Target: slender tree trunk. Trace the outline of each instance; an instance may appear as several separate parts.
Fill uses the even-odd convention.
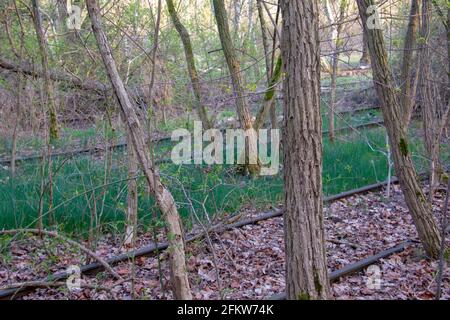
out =
[[[97,0],[87,0],[86,2],[90,19],[99,50],[112,85],[128,127],[129,128],[134,149],[147,181],[150,191],[155,194],[156,202],[161,212],[166,224],[168,231],[168,239],[170,247],[170,264],[172,277],[174,297],[177,299],[192,299],[187,273],[185,258],[183,235],[181,222],[174,199],[171,193],[161,182],[158,171],[150,159],[145,141],[144,134],[128,94],[120,77],[106,36],[102,28],[100,10]]]
[[[340,51],[342,47],[341,41],[341,36],[343,28],[349,2],[346,0],[340,0],[339,5],[339,16],[334,20],[336,25],[335,28],[336,28],[334,33],[335,37],[333,40],[333,45],[334,51],[332,57],[332,64],[330,99],[329,122],[329,137],[331,142],[334,142],[335,138],[335,114],[336,92],[339,59],[340,55]]]
[[[368,49],[367,38],[364,32],[363,31],[362,38],[362,54],[359,63],[359,67],[363,69],[370,67],[370,56],[368,52]]]
[[[62,34],[66,31],[67,27],[66,26],[66,22],[68,17],[67,6],[67,0],[56,0],[56,17],[55,21],[56,27],[58,34]]]
[[[261,2],[263,0],[257,0],[257,7],[261,30],[261,34],[264,53],[266,71],[267,83],[269,84],[271,76],[271,71],[270,50],[268,38],[269,33],[264,15],[264,11]]]
[[[282,62],[281,55],[277,59],[277,63],[274,71],[269,82],[268,87],[265,93],[264,97],[263,104],[259,111],[253,126],[255,130],[262,128],[267,117],[269,111],[275,102],[275,98],[276,96],[275,92],[277,85],[280,80],[281,74]]]
[[[236,40],[239,40],[240,38],[240,32],[239,34],[240,29],[239,27],[241,18],[242,8],[242,1],[244,0],[232,0],[233,2],[234,9],[233,22],[233,30]]]
[[[11,161],[11,175],[14,176],[16,171],[16,165],[17,145],[18,130],[21,114],[21,108],[22,110],[21,101],[21,97],[23,89],[23,83],[22,78],[23,78],[21,74],[17,74],[17,82],[16,105],[16,117],[14,125],[12,138]]]
[[[402,190],[405,197],[405,201],[412,217],[420,239],[426,252],[430,257],[434,258],[438,257],[439,251],[440,237],[436,222],[430,205],[426,200],[422,189],[419,182],[409,149],[407,133],[407,127],[404,122],[404,115],[400,100],[396,91],[391,71],[388,64],[387,54],[381,29],[369,29],[367,26],[367,8],[374,4],[373,0],[357,0],[359,11],[368,42],[369,51],[371,58],[375,89],[380,100],[384,121],[389,138],[392,153],[394,161],[395,172],[399,179]]]
[[[181,22],[176,12],[173,0],[166,0],[167,5],[170,16],[173,23],[182,41],[183,46],[188,70],[195,99],[196,109],[202,122],[204,128],[207,129],[213,127],[208,118],[206,109],[202,102],[201,95],[201,88],[199,79],[196,67],[192,46],[189,34],[185,26]]]
[[[269,33],[264,15],[264,11],[261,2],[263,0],[257,0],[257,6],[258,14],[260,22],[263,46],[265,58],[266,73],[268,88],[268,90],[272,89],[271,87],[271,83],[277,83],[279,80],[279,74],[277,80],[272,76],[273,70],[273,63],[270,56],[274,57],[274,54],[271,55],[269,43],[268,41]],[[270,114],[272,129],[277,129],[276,104],[276,96],[273,94],[269,104],[267,100],[266,101],[268,91],[266,91],[266,95],[264,99],[263,106],[260,110],[256,118],[255,123],[255,129],[259,128],[264,124],[260,122],[264,122],[267,115],[266,109],[270,109]],[[276,36],[277,32],[274,29],[273,48],[276,48],[277,39]],[[280,72],[281,70],[281,56],[279,61],[279,63],[277,59],[277,66],[280,62]]]
[[[131,137],[131,132],[127,128],[127,150],[128,172],[128,185],[127,204],[127,208],[126,231],[124,244],[129,245],[133,244],[137,234],[138,208],[138,195],[137,182],[136,178],[138,171],[138,165]]]
[[[42,67],[45,89],[45,95],[44,99],[48,105],[50,122],[49,124],[49,128],[50,142],[58,138],[59,132],[57,120],[56,103],[55,103],[53,87],[50,76],[49,67],[49,58],[47,46],[47,42],[42,28],[42,21],[39,9],[39,0],[32,0],[33,13],[33,17],[34,25],[39,44],[40,53],[41,55]]]
[[[214,11],[222,47],[228,67],[236,99],[237,111],[242,128],[250,133],[248,141],[247,155],[252,154],[257,155],[257,140],[256,133],[253,129],[248,103],[245,97],[245,88],[244,79],[241,70],[239,61],[230,35],[227,14],[223,0],[213,0]],[[258,158],[255,163],[246,162],[248,170],[252,175],[259,174],[260,170],[260,164]]]
[[[288,299],[326,299],[330,297],[330,290],[326,263],[322,200],[322,143],[320,105],[320,50],[318,30],[319,16],[317,2],[313,0],[294,1],[282,0],[281,5],[283,19],[282,54],[286,74],[284,82],[284,126],[283,135],[285,171],[284,175],[285,191],[285,207],[284,222],[286,261],[286,293]]]
[[[347,0],[341,0],[339,6],[339,17],[336,19],[332,18],[331,9],[330,11],[328,0],[325,7],[327,8],[326,12],[328,12],[329,20],[330,24],[334,24],[332,34],[332,39],[331,39],[333,48],[332,61],[331,63],[332,67],[330,89],[330,97],[328,115],[329,128],[328,129],[330,142],[334,142],[335,138],[335,111],[336,89],[337,77],[339,58],[339,52],[341,48],[341,35],[348,4]]]

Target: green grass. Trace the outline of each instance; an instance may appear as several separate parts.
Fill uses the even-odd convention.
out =
[[[113,154],[109,175],[104,179],[105,160],[96,156],[86,155],[73,158],[63,163],[64,159],[56,159],[53,165],[55,169],[61,167],[54,175],[54,214],[60,228],[68,232],[84,234],[88,228],[94,200],[96,204],[97,226],[101,229],[123,229],[126,208],[127,180],[125,157],[122,150]],[[283,193],[283,182],[281,174],[274,176],[259,177],[254,179],[236,174],[233,166],[225,165],[208,166],[204,165],[185,165],[179,166],[169,163],[160,166],[162,178],[173,194],[185,223],[189,225],[193,220],[190,199],[195,210],[199,216],[204,217],[205,210],[210,216],[236,212],[243,206],[250,204],[260,208],[282,201]],[[333,145],[324,138],[323,181],[324,194],[329,195],[385,180],[387,175],[387,158],[381,153],[373,150],[357,134],[343,137]],[[28,162],[20,164],[15,178],[10,178],[8,170],[0,169],[0,228],[12,228],[32,226],[37,216],[39,201],[41,175],[38,162]],[[146,193],[144,178],[139,178],[139,216],[141,226],[148,226],[154,213],[158,214],[153,201]],[[373,148],[383,150],[385,143],[384,132],[380,129],[364,132]],[[161,154],[171,149],[170,141],[159,145],[156,154]],[[411,149],[414,155],[419,153],[423,147],[419,144],[412,144]],[[420,168],[423,164],[423,158],[415,157]],[[44,202],[47,206],[48,201],[47,196]],[[49,208],[45,207],[44,212]]]

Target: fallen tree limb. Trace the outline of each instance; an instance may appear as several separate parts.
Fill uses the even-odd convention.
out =
[[[68,73],[63,72],[54,70],[50,70],[50,79],[54,81],[58,81],[68,83],[77,88],[90,91],[95,91],[104,92],[110,89],[110,87],[96,80],[83,80],[75,76]],[[0,68],[11,71],[11,72],[20,73],[31,76],[36,77],[43,77],[43,73],[42,69],[38,66],[27,63],[23,61],[18,64],[14,62],[3,57],[0,57]]]

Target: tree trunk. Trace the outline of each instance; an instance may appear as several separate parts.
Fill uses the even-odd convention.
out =
[[[272,76],[269,82],[268,87],[265,93],[263,103],[259,111],[253,126],[255,130],[262,128],[267,117],[269,111],[275,102],[275,98],[276,96],[275,92],[276,88],[281,76],[282,61],[281,56],[279,56]]]
[[[11,163],[10,161],[11,169],[11,175],[14,176],[16,171],[16,165],[17,145],[17,141],[19,126],[20,118],[22,113],[21,112],[22,107],[21,102],[22,93],[23,89],[23,83],[22,78],[23,78],[21,74],[17,74],[17,81],[16,108],[16,116],[13,131],[12,139],[11,158]],[[21,45],[21,52],[23,51]]]
[[[347,0],[341,0],[339,6],[339,16],[336,20],[330,15],[332,15],[327,1],[325,7],[327,8],[326,12],[328,12],[327,16],[329,16],[329,23],[333,24],[332,29],[332,45],[333,49],[332,60],[331,65],[332,65],[330,89],[330,97],[328,115],[329,128],[328,129],[330,142],[334,142],[335,138],[335,111],[336,89],[337,77],[339,58],[339,53],[341,46],[340,42],[341,42],[340,36],[341,36],[343,25],[348,4]]]
[[[56,106],[54,96],[53,86],[51,81],[49,69],[49,62],[47,44],[44,33],[42,27],[42,21],[39,9],[39,0],[32,0],[33,14],[33,20],[36,33],[38,39],[40,52],[41,56],[43,76],[44,80],[45,90],[45,94],[44,99],[46,104],[48,105],[50,122],[49,126],[49,130],[50,142],[58,138],[59,132],[57,120]]]
[[[168,229],[168,239],[170,247],[170,259],[174,296],[177,299],[192,299],[186,269],[183,235],[181,222],[173,196],[167,188],[161,183],[159,173],[150,159],[145,142],[144,134],[127,92],[119,75],[117,69],[107,38],[102,28],[100,17],[101,17],[99,6],[97,0],[87,0],[86,2],[90,19],[99,50],[112,85],[131,135],[133,146],[151,192],[155,194],[156,202],[162,214]]]
[[[207,114],[205,107],[202,103],[200,82],[198,76],[197,70],[195,64],[194,56],[191,42],[189,34],[187,30],[180,20],[175,10],[173,0],[166,0],[167,5],[170,16],[172,21],[182,41],[183,46],[188,70],[195,99],[196,109],[202,122],[204,128],[208,129],[212,127],[212,125],[209,120]]]
[[[439,251],[440,237],[436,222],[430,205],[426,200],[418,179],[416,171],[414,167],[408,144],[407,131],[407,127],[404,122],[404,115],[397,92],[395,90],[395,84],[393,80],[391,71],[388,64],[387,54],[381,29],[371,29],[367,28],[367,8],[374,4],[373,0],[358,0],[357,2],[364,29],[368,42],[369,51],[371,58],[375,89],[380,100],[384,121],[389,138],[391,150],[393,156],[396,175],[398,176],[405,200],[417,230],[420,239],[426,252],[430,257],[434,258],[438,257]]]
[[[415,98],[415,88],[416,86],[412,70],[413,57],[415,48],[417,27],[418,25],[418,12],[419,8],[418,0],[412,0],[410,11],[409,21],[404,42],[404,49],[402,65],[401,76],[401,103],[403,110],[405,126],[408,126],[411,116],[413,108],[413,102]]]
[[[273,62],[270,58],[270,49],[268,40],[269,32],[265,20],[263,7],[261,3],[262,0],[257,0],[257,6],[261,29],[263,47],[264,51],[265,60],[266,74],[268,89],[264,100],[263,105],[258,114],[256,118],[254,126],[256,130],[262,126],[266,118],[267,114],[267,109],[269,109],[272,129],[277,129],[276,104],[276,96],[273,94],[269,104],[266,99],[268,91],[272,90],[271,83],[277,83],[279,80],[279,74],[276,79],[272,76],[273,70]],[[276,34],[278,33],[274,30],[273,46],[271,47],[276,48],[277,40]],[[277,59],[277,65],[280,64],[280,75],[281,73],[281,56],[279,62]],[[274,51],[271,56],[274,57]],[[275,87],[272,89],[275,90]]]
[[[245,95],[245,88],[244,81],[240,66],[229,30],[228,19],[223,0],[213,0],[214,11],[222,47],[228,67],[236,99],[237,111],[241,125],[244,130],[249,130],[250,136],[248,140],[248,148],[246,153],[247,155],[252,154],[257,155],[257,142],[256,131],[253,130],[252,122],[248,104]],[[246,162],[247,168],[252,175],[259,174],[260,170],[260,164],[257,158],[255,163]]]
[[[285,171],[284,175],[286,212],[284,218],[286,261],[286,289],[287,299],[326,299],[330,297],[330,290],[326,262],[322,204],[322,142],[320,106],[320,51],[318,30],[319,16],[317,2],[313,0],[293,1],[281,0],[281,8],[283,17],[282,54],[286,74],[284,82],[284,127],[283,134]]]
[[[439,113],[438,99],[434,96],[440,90],[433,90],[435,84],[432,77],[431,66],[432,59],[430,47],[431,43],[430,38],[431,4],[430,0],[422,0],[422,21],[421,25],[420,36],[423,40],[419,55],[420,76],[419,80],[420,94],[422,105],[421,109],[423,122],[425,148],[429,159],[430,168],[429,175],[429,182],[430,186],[429,195],[429,201],[432,202],[435,189],[439,182],[439,178],[443,171],[439,162],[440,156],[440,141],[444,127],[447,122],[449,106],[444,107],[446,109],[439,120]]]
[[[266,71],[267,83],[269,84],[271,76],[271,63],[269,53],[270,55],[270,50],[269,46],[268,37],[269,33],[264,15],[264,11],[261,2],[263,0],[257,0],[257,7],[261,30],[261,34],[264,53]]]
[[[125,239],[124,244],[129,245],[133,244],[136,237],[137,231],[138,209],[138,197],[137,180],[133,177],[136,177],[138,172],[138,165],[131,137],[131,132],[127,128],[127,150],[128,172],[128,183],[127,206],[126,229]]]
[[[370,56],[368,52],[368,49],[367,38],[364,32],[363,31],[362,40],[362,54],[359,63],[359,67],[363,69],[369,68],[370,66]]]
[[[68,17],[67,6],[67,0],[56,0],[56,17],[55,21],[57,33],[61,35],[61,34],[65,33],[67,28],[66,26],[66,22]]]

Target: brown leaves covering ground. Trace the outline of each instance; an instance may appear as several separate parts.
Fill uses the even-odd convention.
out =
[[[211,236],[216,260],[205,240],[189,243],[186,250],[188,271],[194,299],[220,299],[217,275],[220,279],[222,297],[228,299],[264,299],[274,294],[283,292],[285,286],[284,271],[284,256],[283,223],[280,217],[235,229]],[[335,202],[325,207],[325,225],[327,241],[328,270],[332,271],[394,246],[408,239],[416,239],[417,235],[399,190],[396,186],[391,199],[385,199],[383,192],[355,196]],[[431,262],[425,258],[420,245],[411,245],[404,251],[381,260],[376,264],[380,269],[380,288],[371,288],[367,285],[368,277],[365,271],[344,277],[331,285],[335,299],[433,299],[436,289],[437,262]],[[64,270],[71,264],[81,264],[86,261],[78,252],[62,243],[55,244],[53,240],[31,238],[14,242],[11,246],[9,258],[0,260],[0,286],[15,282],[31,281],[37,278],[44,278],[53,272]],[[50,289],[39,289],[22,299],[109,299],[114,297],[121,299],[172,299],[168,275],[167,252],[160,254],[162,280],[159,276],[157,256],[143,257],[135,259],[134,282],[128,281],[113,287],[111,292],[88,289],[70,292],[66,288]],[[110,257],[124,251],[121,247],[119,238],[110,235],[99,241],[96,251],[101,257]],[[116,282],[107,274],[103,272],[96,275],[82,276],[82,283],[111,286]],[[132,278],[132,263],[126,262],[113,267],[124,278]],[[444,273],[443,299],[450,299],[450,273],[447,266]],[[443,194],[436,196],[435,213],[439,219],[443,201]],[[151,233],[139,236],[138,247],[151,243]],[[253,211],[248,209],[247,215],[258,215]],[[133,285],[134,295],[130,294]]]

